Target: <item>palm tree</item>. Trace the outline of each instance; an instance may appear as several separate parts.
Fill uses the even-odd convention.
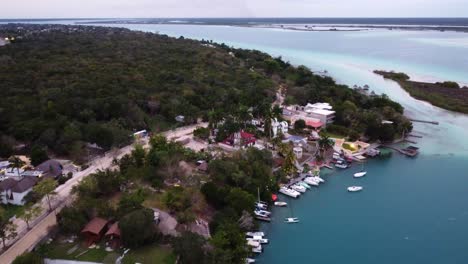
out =
[[[19,169],[24,165],[24,163],[20,158],[16,156],[12,156],[11,158],[10,156],[9,162],[10,162],[12,167],[17,169],[18,178],[19,176],[20,178],[20,173]]]
[[[319,160],[323,160],[325,158],[323,157],[325,152],[330,149],[334,146],[334,141],[329,137],[325,135],[326,136],[322,136],[317,142],[319,150],[319,154],[320,158]]]

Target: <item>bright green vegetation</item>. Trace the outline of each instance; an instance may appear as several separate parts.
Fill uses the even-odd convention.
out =
[[[393,80],[399,83],[401,87],[407,91],[412,96],[418,99],[426,101],[436,106],[452,111],[464,113],[468,113],[468,88],[462,88],[455,82],[446,81],[446,82],[429,83],[410,81],[408,76],[404,73],[400,73],[380,71],[373,71],[376,73],[381,75],[385,78]]]

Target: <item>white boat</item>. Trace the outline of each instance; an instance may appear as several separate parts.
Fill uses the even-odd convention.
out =
[[[320,184],[315,180],[312,178],[314,177],[308,177],[304,179],[304,182],[310,185],[314,186],[318,186]]]
[[[283,187],[279,189],[279,192],[283,194],[291,197],[296,198],[301,195],[300,194],[300,193],[294,190],[284,187]]]
[[[246,259],[245,263],[248,264],[255,263],[255,259],[250,258],[246,258]]]
[[[346,189],[350,192],[357,192],[362,190],[364,188],[361,186],[351,186]]]
[[[271,212],[266,210],[255,210],[263,214],[271,215]]]
[[[302,193],[306,192],[306,188],[302,186],[297,184],[294,184],[289,187],[294,190]]]
[[[286,202],[278,201],[273,204],[276,206],[282,207],[287,206],[287,203]]]
[[[257,208],[264,210],[268,209],[267,208],[267,205],[263,203],[259,202],[255,202],[257,203],[255,204]]]
[[[251,241],[258,242],[261,244],[268,244],[269,242],[269,240],[262,237],[255,237],[255,236],[252,238],[246,238],[247,241]]]
[[[262,253],[262,247],[260,246],[256,247],[253,247],[252,250],[253,253]]]
[[[313,179],[320,183],[324,183],[326,181],[318,176],[314,176],[316,177],[312,177]]]
[[[291,218],[286,218],[285,221],[287,223],[298,223],[299,221],[299,219],[295,217],[289,217]]]
[[[298,182],[298,184],[308,189],[309,189],[312,187],[306,183],[302,181],[300,182]]]
[[[246,236],[251,237],[264,237],[265,235],[265,233],[260,231],[256,231],[258,232],[246,232]]]
[[[261,217],[269,217],[271,214],[271,212],[263,210],[254,210],[254,214]]]
[[[356,178],[362,177],[366,175],[368,173],[366,171],[362,171],[362,172],[355,173],[354,176]]]
[[[348,165],[346,164],[335,164],[335,167],[339,168],[344,169],[348,168]]]

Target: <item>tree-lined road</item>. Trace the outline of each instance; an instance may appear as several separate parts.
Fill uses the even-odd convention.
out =
[[[57,194],[52,201],[52,207],[55,208],[55,212],[57,213],[61,210],[65,202],[71,199],[71,190],[76,185],[85,177],[91,174],[95,173],[99,170],[103,170],[112,166],[112,161],[116,158],[120,158],[126,154],[130,154],[133,149],[133,145],[130,145],[119,149],[118,153],[112,152],[107,152],[104,156],[94,159],[88,168],[82,171],[75,173],[72,179],[71,179],[56,189]],[[30,249],[49,233],[50,228],[56,225],[56,218],[55,213],[50,211],[47,216],[33,226],[29,231],[16,241],[6,241],[9,246],[12,242],[15,243],[0,256],[0,263],[11,263],[17,256]],[[189,135],[198,127],[206,127],[208,123],[199,123],[199,124],[182,127],[177,129],[164,132],[163,135],[170,140],[176,139],[182,136]],[[27,228],[26,224],[22,219],[17,219],[13,222],[17,225],[17,231],[19,235],[25,232]],[[46,199],[44,198],[40,203],[43,211],[47,213],[48,207]],[[147,147],[149,142],[146,139],[145,143],[145,147]]]

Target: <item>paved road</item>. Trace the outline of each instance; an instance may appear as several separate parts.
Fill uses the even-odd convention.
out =
[[[56,224],[56,220],[55,213],[50,213],[30,230],[21,238],[17,241],[6,251],[0,256],[0,263],[11,263],[15,257],[30,249],[49,233],[50,228]],[[56,212],[60,211],[62,203],[70,197],[72,188],[80,182],[83,178],[100,170],[103,170],[112,166],[112,161],[115,157],[116,153],[107,153],[105,156],[97,158],[92,162],[88,168],[82,171],[75,173],[72,179],[71,179],[56,189],[57,194],[52,202],[52,207],[57,207]],[[196,128],[201,126],[206,127],[208,123],[199,123],[201,124],[192,125],[165,132],[162,134],[171,140],[193,133]],[[19,218],[14,221],[17,226],[17,232],[20,234],[26,230],[26,223]],[[120,149],[117,153],[117,157],[119,158],[126,154],[130,154],[133,149],[133,144]],[[40,204],[44,211],[47,211],[48,205],[44,198],[40,203]],[[147,147],[148,141],[145,142],[145,147]],[[11,243],[11,241],[7,241],[7,245]]]

